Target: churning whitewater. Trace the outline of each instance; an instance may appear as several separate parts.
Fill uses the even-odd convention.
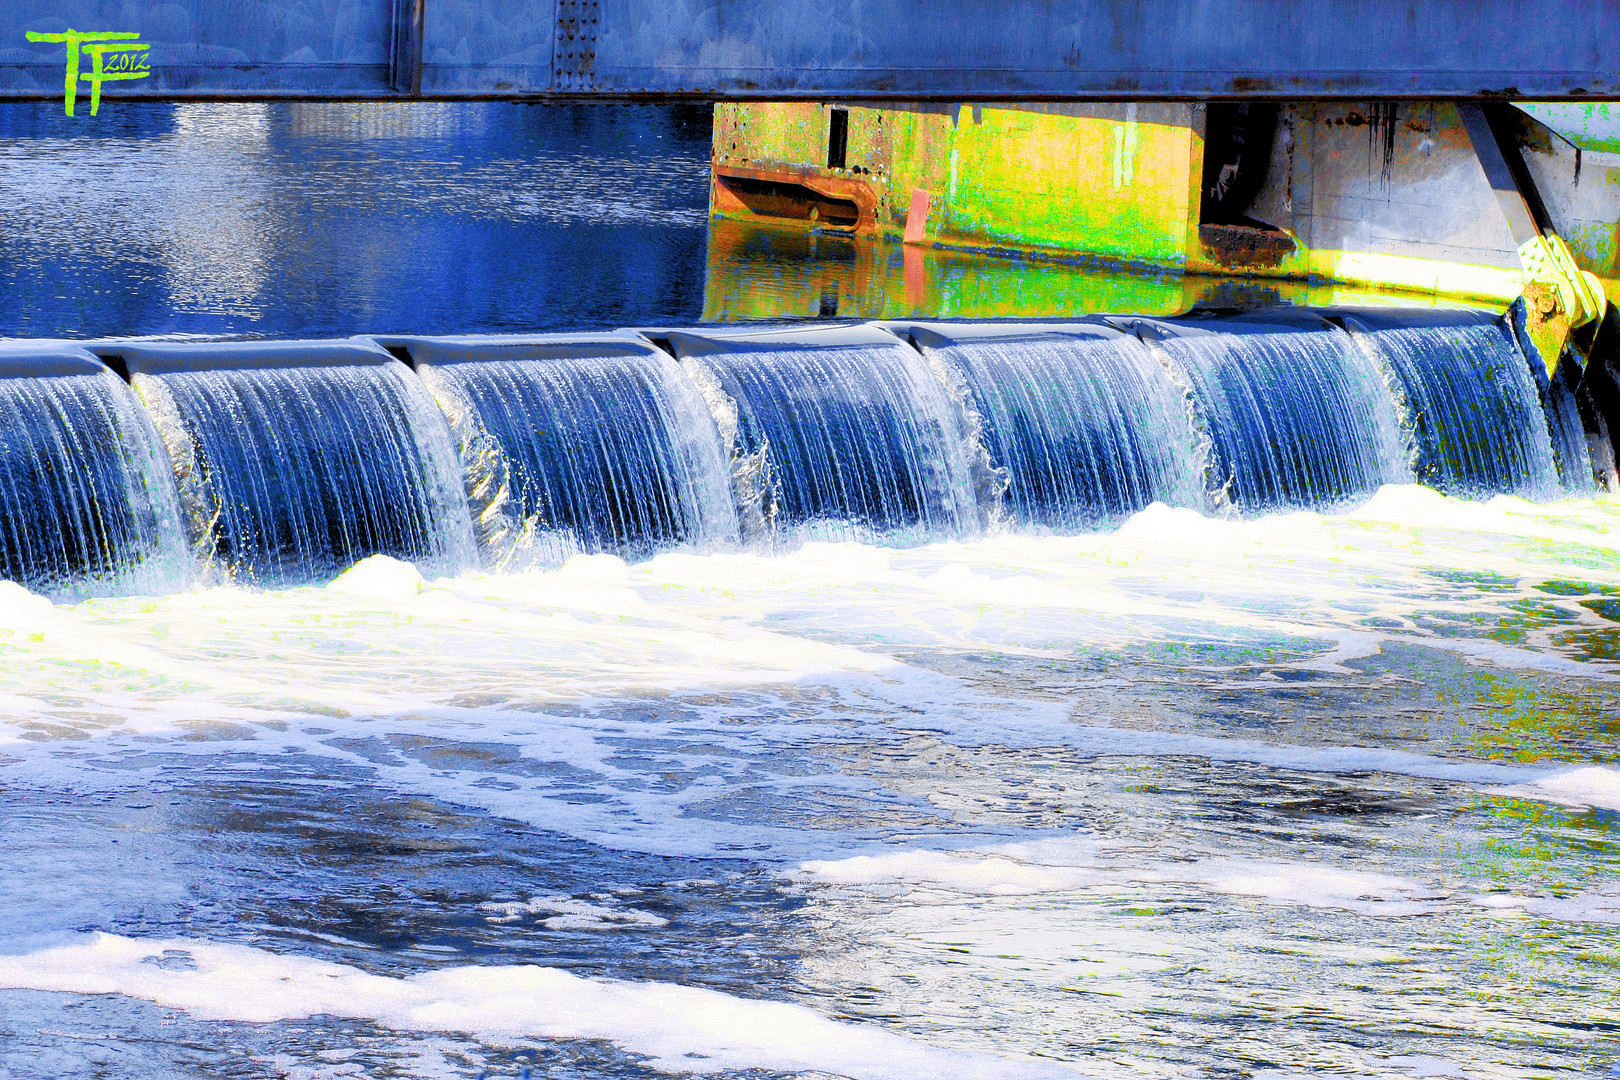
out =
[[[1613,1060],[1620,815],[1620,508],[1599,494],[1559,385],[1536,377],[1506,320],[1287,311],[1025,325],[908,324],[685,329],[520,339],[384,338],[302,343],[58,343],[3,358],[5,575],[0,584],[0,1074],[247,1076],[1218,1077],[1591,1075]]]

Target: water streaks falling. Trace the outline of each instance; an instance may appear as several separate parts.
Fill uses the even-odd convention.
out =
[[[737,540],[737,530],[726,474],[712,418],[671,357],[649,347],[607,342],[584,347],[585,355],[549,355],[546,346],[474,349],[459,354],[427,345],[418,349],[418,372],[451,419],[466,476],[469,504],[489,564],[497,567],[554,562],[570,553],[605,552],[640,559],[677,545]]]
[[[874,331],[867,339],[820,346],[808,341],[712,341],[685,334],[672,336],[673,347],[719,387],[722,429],[736,424],[731,453],[734,459],[764,459],[768,481],[759,486],[759,496],[771,503],[761,516],[798,535],[916,542],[956,535],[972,525],[977,515],[962,449],[958,421],[943,388],[914,350]]]
[[[44,594],[77,595],[94,592],[164,591],[185,579],[184,555],[174,517],[173,494],[150,424],[122,380],[85,358],[86,373],[0,377],[0,578],[18,582]]]
[[[1181,393],[1146,348],[1134,338],[1099,326],[983,336],[944,328],[913,331],[913,341],[945,366],[944,377],[961,383],[970,428],[1002,480],[993,493],[993,514],[1017,524],[1068,530],[1089,529],[1116,522],[1155,501],[1202,509],[1203,498],[1193,475],[1196,452]]]
[[[1388,365],[1416,480],[1448,494],[1478,498],[1500,493],[1552,497],[1558,483],[1547,426],[1538,403],[1536,387],[1523,356],[1496,324],[1369,328],[1363,323],[1347,320],[1352,336]]]
[[[157,420],[174,465],[190,538],[204,571],[230,581],[274,587],[329,579],[367,555],[385,554],[450,573],[472,561],[471,537],[455,486],[455,463],[444,422],[419,383],[401,363],[348,366],[222,368],[135,374],[135,384]]]
[[[1325,326],[1317,331],[1232,321],[1219,324],[1226,334],[1191,326],[1145,324],[1144,334],[1169,368],[1191,387],[1199,424],[1206,427],[1213,446],[1207,483],[1216,506],[1230,506],[1246,514],[1293,508],[1343,506],[1368,496],[1382,485],[1407,478],[1395,412],[1386,387],[1344,334]]]
[[[1170,320],[1124,317],[1056,324],[885,324],[715,328],[497,338],[384,338],[324,342],[40,344],[8,350],[0,385],[0,574],[50,593],[169,590],[192,573],[180,552],[188,536],[200,579],[276,588],[328,580],[372,553],[411,561],[428,574],[557,564],[578,552],[644,560],[664,551],[788,545],[819,538],[914,545],[1004,528],[1075,533],[1111,527],[1154,503],[1244,517],[1298,509],[1349,509],[1385,485],[1416,481],[1469,499],[1511,494],[1543,500],[1592,490],[1565,372],[1546,381],[1503,321],[1485,313],[1276,310],[1256,313],[1204,312]],[[134,395],[92,352],[133,381]]]

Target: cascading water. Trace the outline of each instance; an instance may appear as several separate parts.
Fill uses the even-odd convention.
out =
[[[382,350],[349,342],[149,346],[120,350],[135,385],[157,424],[173,464],[190,539],[205,576],[264,586],[299,584],[331,578],[365,556],[381,553],[418,563],[429,572],[453,572],[475,561],[472,539],[456,484],[455,460],[444,421],[410,371]]]
[[[1155,501],[1202,509],[1205,498],[1194,467],[1197,453],[1180,390],[1138,339],[1106,327],[1075,324],[1057,327],[920,326],[908,328],[907,335],[934,363],[943,365],[942,378],[962,386],[969,423],[990,464],[1005,480],[989,490],[991,515],[1019,524],[1065,530],[1089,529],[1116,522]]]
[[[430,573],[454,572],[479,561],[495,569],[554,562],[575,552],[610,552],[634,560],[671,548],[793,537],[916,543],[962,535],[993,521],[1066,532],[1107,526],[1153,502],[1245,512],[1347,506],[1384,484],[1416,478],[1451,494],[1555,497],[1564,488],[1589,492],[1591,468],[1563,382],[1541,386],[1510,328],[1486,314],[1294,311],[1040,326],[927,324],[652,332],[678,359],[631,332],[524,339],[398,339],[420,378],[376,342],[32,344],[0,362],[0,574],[50,594],[165,591],[187,576],[186,536],[203,578],[277,587],[324,580],[374,552],[410,560]],[[91,352],[131,377],[138,399]]]
[[[1343,324],[1370,358],[1387,365],[1416,480],[1448,494],[1478,498],[1506,492],[1529,497],[1553,497],[1559,484],[1549,432],[1529,365],[1498,320],[1461,313],[1436,313],[1431,325],[1412,325],[1418,318],[1406,312],[1398,325],[1374,310],[1342,315]]]
[[[22,356],[0,355],[0,576],[47,595],[80,596],[91,593],[171,591],[186,580],[188,564],[174,513],[174,492],[151,425],[125,383],[90,355],[66,350],[53,354],[35,349]]]
[[[944,390],[917,352],[876,327],[853,326],[816,330],[718,334],[672,333],[667,339],[694,379],[703,386],[729,448],[738,482],[740,518],[746,529],[775,528],[806,537],[916,542],[958,535],[976,523],[977,510],[962,447],[960,423]]]
[[[1171,370],[1191,388],[1198,423],[1206,428],[1211,444],[1208,485],[1214,504],[1253,514],[1288,508],[1341,506],[1369,495],[1382,485],[1410,479],[1393,403],[1376,370],[1344,334],[1313,316],[1305,325],[1242,316],[1191,322],[1122,321],[1143,336]]]
[[[500,567],[555,563],[576,552],[607,552],[640,559],[673,546],[737,541],[738,529],[714,420],[671,356],[635,339],[539,338],[521,343],[414,341],[407,344],[419,374],[450,420],[462,462],[469,506],[488,565]]]

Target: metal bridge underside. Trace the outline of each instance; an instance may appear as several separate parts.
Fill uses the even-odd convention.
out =
[[[943,4],[914,0],[307,0],[9,0],[0,7],[0,100],[46,99],[64,94],[65,46],[26,38],[68,30],[135,33],[149,46],[150,76],[104,85],[108,100],[571,98],[624,99],[1055,100],[1359,97],[1424,97],[1598,100],[1620,98],[1620,5],[1606,0],[1192,0],[976,0]]]

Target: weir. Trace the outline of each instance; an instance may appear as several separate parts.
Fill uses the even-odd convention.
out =
[[[1533,361],[1508,316],[1461,312],[1278,308],[1260,311],[1200,310],[1172,320],[1110,315],[1066,323],[880,323],[638,330],[515,338],[362,338],[323,342],[164,342],[12,343],[0,367],[0,572],[49,595],[156,592],[208,581],[275,587],[327,580],[371,553],[409,560],[431,574],[555,565],[576,552],[643,559],[671,549],[702,551],[845,538],[902,546],[1002,530],[1076,532],[1110,527],[1154,502],[1243,517],[1302,508],[1347,509],[1386,484],[1418,482],[1473,499],[1508,493],[1539,500],[1596,491],[1595,461],[1613,460],[1600,429],[1580,430],[1578,394]]]
[[[161,591],[185,564],[169,469],[151,423],[127,385],[92,355],[70,346],[57,348],[17,344],[0,351],[0,576],[46,593],[79,591]]]
[[[472,547],[444,419],[402,363],[373,343],[337,342],[142,344],[106,354],[123,367],[161,435],[173,469],[183,523],[201,578],[272,587],[330,578],[367,555],[384,553],[417,562],[433,572],[453,572],[472,562]]]
[[[983,5],[762,0],[13,0],[0,11],[0,297],[0,926],[0,1055],[9,1079],[194,1073],[217,1061],[292,1074],[681,1076],[1071,1080],[1082,1075],[1588,1075],[1615,1070],[1612,958],[1620,938],[1620,526],[1620,136],[1619,5],[1577,0],[1001,0]]]
[[[962,442],[946,394],[915,351],[878,327],[862,325],[826,330],[679,332],[665,338],[695,381],[706,389],[738,476],[739,517],[751,527],[817,538],[915,540],[959,534],[975,522],[976,513],[963,462]]]
[[[1331,315],[1374,363],[1389,386],[1414,479],[1448,494],[1479,498],[1506,491],[1534,498],[1550,498],[1560,484],[1544,411],[1539,424],[1533,403],[1539,400],[1531,366],[1514,362],[1515,351],[1500,322],[1481,315],[1472,321],[1455,312],[1425,316],[1408,311],[1398,320],[1373,309]]]
[[[1108,326],[1080,324],[1020,327],[916,324],[895,327],[928,357],[937,374],[961,404],[978,501],[989,519],[1063,530],[1088,529],[1112,524],[1155,501],[1201,509],[1204,501],[1198,470],[1202,448],[1190,425],[1184,390],[1135,337]]]
[[[636,337],[563,336],[519,340],[385,339],[390,349],[408,359],[450,421],[458,452],[470,514],[489,563],[502,567],[554,562],[570,554],[607,552],[638,559],[674,545],[731,541],[738,538],[729,487],[716,433],[703,402],[669,355]]]
[[[1273,315],[1174,321],[1124,320],[1188,389],[1197,426],[1207,434],[1210,449],[1205,483],[1215,509],[1232,506],[1249,514],[1305,505],[1332,506],[1366,497],[1383,484],[1405,480],[1407,471],[1398,449],[1394,414],[1388,395],[1372,368],[1344,335],[1312,315],[1300,322]]]

